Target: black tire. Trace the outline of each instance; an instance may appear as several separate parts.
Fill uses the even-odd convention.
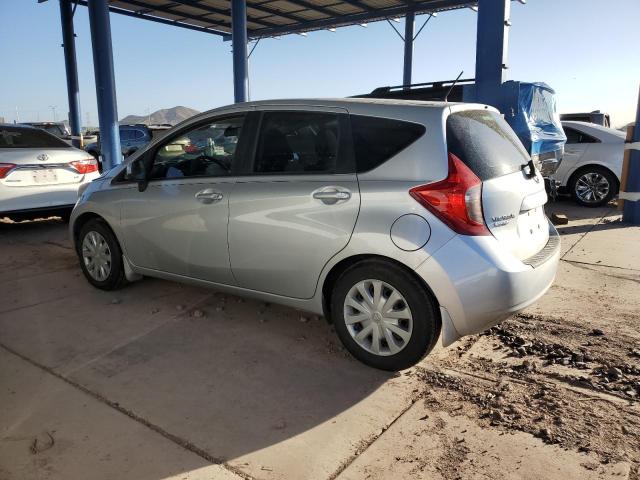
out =
[[[440,320],[435,299],[421,282],[396,264],[382,260],[365,260],[354,265],[345,270],[335,283],[331,298],[331,312],[337,334],[346,348],[355,358],[372,367],[388,371],[396,371],[408,368],[416,364],[432,350],[440,334]],[[357,283],[368,279],[380,280],[396,289],[405,299],[413,318],[413,326],[410,338],[406,344],[398,353],[384,356],[369,352],[355,341],[345,322],[344,303],[349,292]]]
[[[115,235],[104,221],[97,219],[92,219],[82,226],[77,243],[77,253],[83,273],[88,281],[95,287],[106,291],[115,290],[121,288],[128,283],[125,276],[121,249]],[[97,232],[106,241],[111,258],[109,274],[105,279],[99,280],[93,277],[87,268],[82,251],[82,247],[85,237],[91,232]]]
[[[574,200],[579,204],[586,207],[599,207],[605,205],[617,194],[619,187],[618,179],[616,177],[611,171],[603,167],[594,165],[581,168],[573,174],[569,182],[569,190]],[[593,199],[593,201],[588,201],[582,198],[578,192],[578,182],[581,177],[591,174],[597,175],[604,179],[608,182],[608,192],[602,199]]]

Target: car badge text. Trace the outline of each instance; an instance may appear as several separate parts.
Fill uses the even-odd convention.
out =
[[[510,220],[515,218],[515,214],[510,214],[506,215],[491,217],[491,221],[493,222],[493,226],[497,227],[502,226],[508,224]]]

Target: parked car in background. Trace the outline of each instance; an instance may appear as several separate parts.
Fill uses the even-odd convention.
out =
[[[560,182],[562,192],[569,192],[579,204],[590,207],[596,207],[608,203],[618,192],[620,186],[625,138],[625,133],[591,123],[572,121],[561,122],[567,138],[562,164],[553,177]]]
[[[597,110],[587,113],[568,113],[560,114],[561,121],[575,121],[591,123],[599,125],[605,127],[609,127],[611,126],[609,114],[604,113],[599,110]]]
[[[99,130],[87,130],[82,134],[83,136],[83,142],[85,146],[89,144],[98,142],[99,140]]]
[[[25,125],[10,125],[0,124],[0,217],[8,217],[14,220],[54,215],[68,217],[78,197],[78,190],[99,176],[97,161],[85,152],[69,145],[59,138],[43,130]]]
[[[147,145],[155,137],[172,127],[169,125],[156,125],[134,124],[132,125],[119,125],[119,131],[122,155],[126,158],[139,149]],[[85,144],[85,150],[97,159],[100,160],[101,150],[100,140],[96,141],[97,142]]]
[[[42,129],[55,136],[64,140],[69,144],[71,144],[71,133],[68,127],[62,122],[25,122],[22,124],[31,126]]]
[[[466,335],[480,332],[536,301],[553,283],[559,259],[560,241],[543,208],[547,199],[544,183],[524,147],[497,110],[483,105],[354,99],[344,100],[314,100],[257,101],[222,108],[192,117],[106,173],[83,192],[72,214],[70,232],[86,279],[97,288],[111,290],[146,275],[211,287],[321,314],[334,323],[337,334],[348,350],[364,363],[385,370],[404,369],[416,363],[433,348],[442,330],[445,346]]]

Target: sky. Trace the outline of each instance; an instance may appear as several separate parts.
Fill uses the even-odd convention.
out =
[[[508,79],[526,81],[545,81],[557,91],[559,112],[602,110],[611,114],[612,126],[622,126],[635,118],[640,82],[640,55],[635,45],[640,17],[640,0],[528,0],[526,4],[512,3]],[[233,102],[231,45],[217,36],[112,14],[111,21],[119,118],[131,114],[144,115],[159,109],[181,105],[203,111]],[[388,23],[376,22],[365,27],[357,26],[308,33],[306,37],[295,35],[261,41],[249,59],[250,99],[305,97],[340,97],[369,92],[377,86],[402,84],[403,43]],[[38,4],[36,0],[0,0],[0,39],[2,61],[0,68],[0,116],[9,122],[22,121],[66,119],[68,108],[58,0]],[[440,14],[429,23],[415,42],[413,82],[453,79],[463,70],[465,77],[474,77],[476,28],[476,13],[469,8]],[[83,125],[97,126],[97,109],[87,8],[79,6],[74,17]],[[416,31],[427,17],[417,16]],[[395,24],[403,32],[403,23]]]

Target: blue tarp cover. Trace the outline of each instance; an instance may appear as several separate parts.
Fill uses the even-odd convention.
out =
[[[510,94],[505,95],[506,107],[503,111],[512,113],[504,116],[532,156],[563,150],[566,138],[561,125],[559,115],[556,108],[555,92],[550,86],[541,82],[527,83],[523,82],[507,81],[504,86]]]

